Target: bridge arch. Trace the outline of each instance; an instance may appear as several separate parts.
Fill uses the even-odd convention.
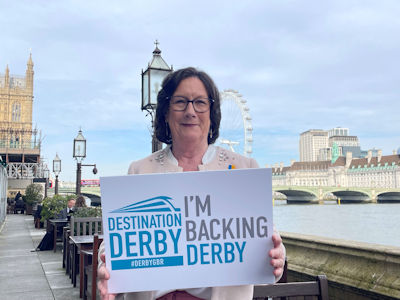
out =
[[[91,206],[100,206],[101,204],[101,199],[100,195],[98,195],[94,193],[88,193],[82,192],[84,193],[80,193],[84,196],[88,197],[91,201]]]
[[[318,203],[318,199],[317,195],[312,192],[308,191],[299,190],[293,189],[278,189],[274,191],[281,193],[285,195],[287,199],[287,204],[292,204],[311,203]]]
[[[380,203],[400,203],[400,192],[382,192],[377,195],[377,202]]]
[[[367,193],[359,191],[343,190],[337,190],[339,191],[334,191],[330,192],[333,194],[338,198],[340,198],[340,202],[343,203],[355,203],[368,202],[372,202],[371,196],[367,194]]]

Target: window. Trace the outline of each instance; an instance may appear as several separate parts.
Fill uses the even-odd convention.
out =
[[[12,108],[12,121],[15,122],[20,122],[21,120],[21,104],[19,103],[13,103]]]

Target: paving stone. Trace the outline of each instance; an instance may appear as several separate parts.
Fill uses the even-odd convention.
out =
[[[77,288],[73,289],[69,288],[70,289],[55,289],[53,290],[54,298],[56,300],[75,300],[80,299],[79,294],[79,289]]]
[[[0,281],[7,277],[21,276],[25,276],[27,277],[32,276],[43,275],[43,270],[42,266],[39,261],[35,258],[31,256],[13,256],[9,257],[0,257]]]
[[[65,269],[62,268],[62,248],[60,244],[57,245],[57,252],[49,251],[33,251],[40,242],[46,232],[44,229],[34,229],[33,216],[19,215],[7,215],[6,221],[0,233],[0,299],[20,300],[22,299],[37,300],[46,300],[55,299],[60,300],[79,299],[79,286],[74,288],[68,275],[65,274]]]
[[[7,291],[7,293],[22,292],[43,291],[51,289],[50,288],[46,277],[43,273],[36,276],[32,276],[32,274],[26,275],[14,276],[2,277],[0,283],[0,291]]]
[[[65,271],[61,271],[56,272],[47,272],[46,275],[51,290],[58,289],[69,289],[73,288],[70,278],[65,273]],[[77,287],[76,289],[79,291]]]
[[[4,293],[0,293],[1,299],[14,300],[21,300],[25,299],[34,300],[53,300],[55,299],[53,293],[49,288],[48,290],[40,291],[33,291],[29,292],[29,296],[28,298],[26,292],[16,292],[10,293],[6,292]],[[65,300],[61,298],[60,298],[60,300]],[[77,299],[79,298],[74,298]]]

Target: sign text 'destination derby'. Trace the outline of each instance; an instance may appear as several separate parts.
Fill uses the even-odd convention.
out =
[[[200,196],[184,196],[184,212],[172,204],[173,199],[166,196],[160,196],[142,201],[111,211],[107,219],[109,236],[111,263],[112,270],[118,270],[140,268],[192,265],[225,264],[243,261],[246,249],[246,240],[257,238],[268,238],[267,220],[266,216],[213,218],[213,200],[211,196],[207,195],[202,200]]]

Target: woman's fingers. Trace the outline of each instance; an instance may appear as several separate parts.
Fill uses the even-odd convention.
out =
[[[98,271],[98,277],[99,279],[97,284],[101,298],[103,300],[114,300],[116,296],[116,294],[109,294],[108,291],[108,281],[110,277],[110,275],[106,267],[105,262],[105,254],[100,254],[100,258],[103,263],[99,268]]]
[[[271,258],[270,263],[274,268],[274,269],[273,273],[275,277],[280,277],[282,274],[285,261],[285,253],[280,235],[276,232],[274,232],[272,236],[272,243],[273,241],[274,248],[269,251],[269,257]]]

